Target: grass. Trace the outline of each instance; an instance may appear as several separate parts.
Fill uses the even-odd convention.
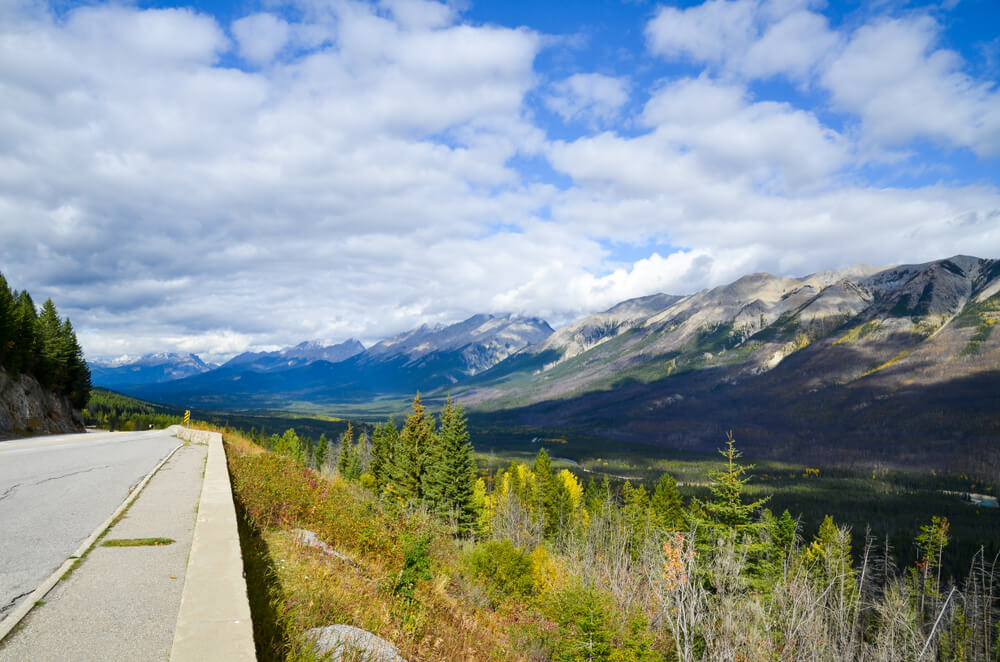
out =
[[[311,470],[297,467],[291,460],[265,452],[235,435],[226,435],[227,452],[241,524],[241,537],[259,660],[309,660],[312,656],[303,635],[309,628],[341,623],[366,629],[394,643],[406,659],[437,660],[495,660],[520,659],[509,655],[503,630],[490,613],[479,613],[456,599],[454,582],[460,554],[443,523],[426,514],[406,512],[378,505],[364,488],[337,478],[328,479]],[[399,595],[395,589],[403,567],[405,540],[427,535],[433,579],[416,584],[412,600]],[[295,542],[290,532],[297,527],[315,531],[320,538],[357,563],[354,568]]]
[[[175,542],[173,539],[161,537],[149,537],[147,538],[113,539],[109,539],[102,542],[100,546],[107,547],[129,547],[170,545]]]

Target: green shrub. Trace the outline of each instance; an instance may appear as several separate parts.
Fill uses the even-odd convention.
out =
[[[615,631],[611,601],[605,594],[589,588],[573,587],[553,595],[545,606],[546,615],[558,624],[552,660],[559,662],[574,662],[579,660],[596,661],[611,661],[614,648],[612,641]],[[626,660],[639,658],[619,657],[618,659]]]
[[[493,607],[507,599],[525,597],[531,593],[533,584],[532,577],[532,564],[530,556],[515,545],[509,540],[492,540],[476,547],[470,556],[469,565],[473,574],[484,586]]]
[[[413,536],[406,536],[403,541],[403,566],[398,576],[393,589],[395,595],[412,600],[417,583],[421,581],[429,581],[432,577],[430,570],[429,535],[424,534]]]

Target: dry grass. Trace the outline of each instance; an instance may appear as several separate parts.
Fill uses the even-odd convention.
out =
[[[327,478],[276,455],[263,452],[247,440],[226,436],[235,495],[255,538],[257,550],[244,552],[259,569],[248,567],[248,581],[267,584],[250,588],[252,602],[270,612],[254,619],[272,623],[258,636],[258,645],[271,650],[259,651],[261,659],[308,660],[313,657],[302,635],[311,628],[343,623],[363,628],[393,643],[407,660],[434,662],[449,660],[513,660],[526,659],[510,651],[506,635],[508,623],[494,611],[476,609],[462,599],[459,550],[443,525],[425,513],[396,511],[379,505],[363,488],[337,477]],[[430,581],[417,582],[412,601],[395,590],[403,565],[403,541],[422,535],[429,536]],[[351,564],[298,542],[290,532],[297,527],[312,530],[326,543],[352,560]]]

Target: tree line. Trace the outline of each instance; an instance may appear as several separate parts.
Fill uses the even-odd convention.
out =
[[[0,365],[14,380],[23,374],[31,375],[46,389],[68,397],[74,408],[81,409],[87,405],[91,386],[91,376],[70,320],[66,318],[61,319],[51,299],[46,299],[39,312],[28,292],[11,290],[5,278],[0,273]]]
[[[753,465],[743,465],[731,434],[721,452],[726,464],[710,476],[708,496],[683,501],[672,476],[665,472],[650,490],[645,485],[590,479],[584,484],[570,469],[555,470],[549,454],[542,448],[532,464],[514,462],[490,476],[479,476],[461,407],[449,401],[435,420],[417,396],[401,430],[391,420],[376,426],[370,437],[351,428],[342,436],[335,456],[327,440],[310,450],[290,431],[269,440],[274,450],[329,469],[369,489],[386,506],[425,509],[442,515],[458,535],[473,540],[469,564],[492,606],[538,604],[555,620],[572,619],[573,636],[587,645],[564,659],[623,660],[662,660],[646,645],[666,646],[671,660],[933,660],[997,662],[1000,658],[1000,580],[995,559],[976,554],[965,577],[947,577],[943,569],[951,538],[948,519],[931,515],[912,540],[919,559],[910,567],[898,567],[891,545],[866,533],[860,538],[860,553],[854,552],[855,534],[827,515],[813,538],[803,538],[800,523],[786,510],[778,515],[767,508],[767,499],[746,499],[745,488]],[[622,617],[638,628],[634,648],[614,653],[610,637]]]

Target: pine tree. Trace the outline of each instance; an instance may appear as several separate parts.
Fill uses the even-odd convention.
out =
[[[14,297],[4,276],[0,273],[0,367],[7,367],[9,354],[13,347],[15,331],[15,322]]]
[[[709,488],[714,498],[699,503],[709,519],[710,528],[718,534],[731,534],[738,542],[746,535],[756,536],[760,528],[759,524],[753,522],[753,514],[767,502],[767,497],[744,504],[742,497],[743,486],[749,481],[750,477],[746,475],[753,465],[740,465],[737,461],[742,455],[735,447],[735,443],[731,431],[727,435],[727,447],[719,452],[727,461],[726,469],[711,473],[712,483]]]
[[[538,501],[537,505],[538,511],[544,518],[546,535],[550,536],[555,534],[559,524],[559,516],[557,510],[554,477],[551,460],[546,450],[542,448],[537,455],[532,468],[537,482],[538,494]]]
[[[775,543],[782,551],[786,555],[791,552],[796,541],[798,522],[792,518],[788,510],[786,508],[778,520],[774,529],[773,536]]]
[[[346,477],[349,466],[351,462],[351,457],[354,451],[353,427],[349,422],[347,428],[341,439],[337,467],[338,471],[341,475]]]
[[[289,428],[280,438],[276,435],[272,436],[272,448],[274,452],[291,458],[300,464],[305,464],[305,453],[302,442],[293,428]]]
[[[473,532],[479,517],[479,512],[473,496],[477,470],[472,446],[467,428],[467,422],[462,407],[452,403],[450,396],[441,415],[441,423],[439,451],[435,458],[435,463],[429,467],[428,475],[434,477],[431,481],[439,500],[438,510],[442,512],[452,512],[456,515],[459,535],[465,536]]]
[[[674,478],[669,473],[664,473],[657,484],[651,499],[651,506],[655,514],[654,523],[659,529],[678,530],[684,528],[684,521],[683,502],[677,488]]]
[[[61,339],[62,349],[66,363],[66,385],[63,390],[75,408],[80,409],[85,408],[89,400],[91,388],[91,373],[83,355],[83,351],[78,342],[70,320],[66,317],[61,328]]]
[[[373,477],[376,486],[376,490],[380,492],[384,484],[382,479],[384,475],[384,469],[386,465],[387,453],[385,441],[383,424],[380,422],[375,425],[372,435],[372,456],[369,465],[369,471]]]
[[[62,349],[61,336],[61,326],[58,313],[50,297],[44,302],[41,313],[36,320],[36,334],[38,350],[38,363],[35,376],[44,387],[61,392],[65,382],[64,367],[66,360]]]
[[[317,469],[321,471],[323,470],[327,457],[329,449],[329,443],[324,433],[321,434],[314,452],[314,464]]]
[[[33,374],[36,360],[36,328],[37,312],[30,296],[25,290],[18,293],[15,299],[14,310],[13,344],[8,367],[8,373],[15,378],[22,373]]]
[[[395,452],[390,466],[390,490],[397,497],[409,502],[420,502],[423,498],[424,475],[426,471],[427,451],[433,445],[434,429],[434,421],[426,415],[426,407],[421,404],[419,392],[412,404],[412,413],[407,419],[398,439]]]
[[[377,492],[381,494],[387,491],[389,482],[393,479],[391,473],[396,455],[399,438],[399,433],[391,418],[377,429],[377,433],[380,428],[380,435],[375,438],[375,444],[373,448],[372,459],[369,469],[374,478]]]

